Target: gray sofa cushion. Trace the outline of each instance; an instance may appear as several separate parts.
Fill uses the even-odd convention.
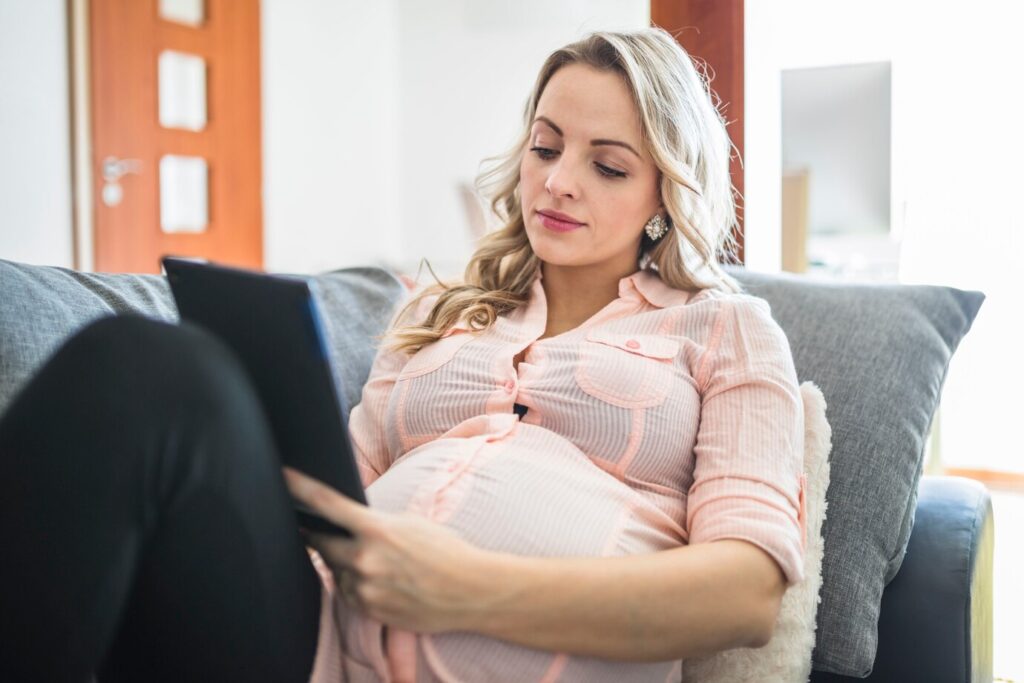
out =
[[[816,382],[826,398],[828,419],[833,431],[828,513],[824,528],[825,552],[814,669],[863,678],[870,673],[877,649],[877,626],[883,589],[899,570],[912,528],[924,446],[952,354],[969,329],[985,295],[943,287],[894,285],[854,285],[816,282],[807,278],[758,274],[739,269],[729,269],[749,293],[766,299],[790,343],[799,379]]]
[[[82,273],[58,267],[35,266],[0,260],[0,414],[36,368],[50,356],[67,336],[94,319],[106,315],[131,312],[169,321],[177,319],[177,312],[165,278],[155,275],[109,274]],[[377,268],[350,268],[310,277],[322,313],[336,369],[349,407],[357,403],[375,353],[374,336],[381,333],[398,301],[406,292],[399,280],[385,270]]]

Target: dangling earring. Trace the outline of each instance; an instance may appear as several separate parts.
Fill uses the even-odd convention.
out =
[[[648,237],[653,241],[657,241],[668,232],[669,226],[666,220],[660,214],[656,214],[645,224],[645,231]]]

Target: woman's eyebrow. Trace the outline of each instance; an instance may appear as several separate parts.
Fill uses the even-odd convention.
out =
[[[622,147],[630,151],[639,158],[643,158],[632,146],[625,142],[608,139],[595,139],[590,141],[591,146],[598,146],[609,145]],[[538,116],[534,119],[534,123],[539,121],[544,123],[548,126],[560,137],[564,137],[563,130],[551,120],[544,116]]]
[[[590,141],[591,146],[611,145],[623,147],[631,152],[639,158],[641,158],[639,153],[631,146],[627,143],[620,141],[605,139],[595,139]]]
[[[548,118],[544,116],[537,116],[534,120],[533,124],[539,121],[544,123],[550,127],[555,133],[561,137],[565,137],[560,127],[556,125],[553,121]]]

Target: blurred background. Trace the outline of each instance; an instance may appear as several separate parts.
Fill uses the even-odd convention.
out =
[[[1024,179],[1023,3],[1009,1],[835,0],[831,2],[703,0],[0,0],[0,258],[92,270],[156,272],[156,254],[169,251],[287,272],[307,273],[371,263],[414,275],[424,256],[442,276],[459,275],[486,220],[471,186],[482,159],[505,151],[520,130],[526,97],[547,53],[591,30],[662,25],[709,68],[740,157],[733,163],[734,182],[743,194],[742,256],[750,269],[834,280],[944,285],[985,291],[987,302],[952,362],[928,448],[926,470],[977,477],[997,493],[997,537],[1024,529],[1024,449],[1014,427],[1024,406],[1024,361],[1019,351],[1024,328],[1022,219],[1017,205]],[[1010,574],[1024,559],[1019,543],[997,541],[996,674],[1024,677],[1024,661],[1009,642],[1020,629],[1021,593],[1009,593]]]

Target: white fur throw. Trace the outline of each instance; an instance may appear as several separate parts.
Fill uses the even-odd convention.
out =
[[[709,657],[682,661],[682,681],[698,683],[739,683],[743,682],[772,683],[805,683],[811,674],[811,657],[815,640],[816,614],[820,596],[823,539],[821,531],[827,505],[825,495],[829,482],[829,455],[831,448],[831,429],[826,419],[824,398],[817,386],[805,381],[800,387],[804,408],[805,426],[804,466],[806,477],[805,501],[807,540],[805,555],[805,580],[786,590],[772,639],[765,647],[757,649],[742,648],[723,651]]]

